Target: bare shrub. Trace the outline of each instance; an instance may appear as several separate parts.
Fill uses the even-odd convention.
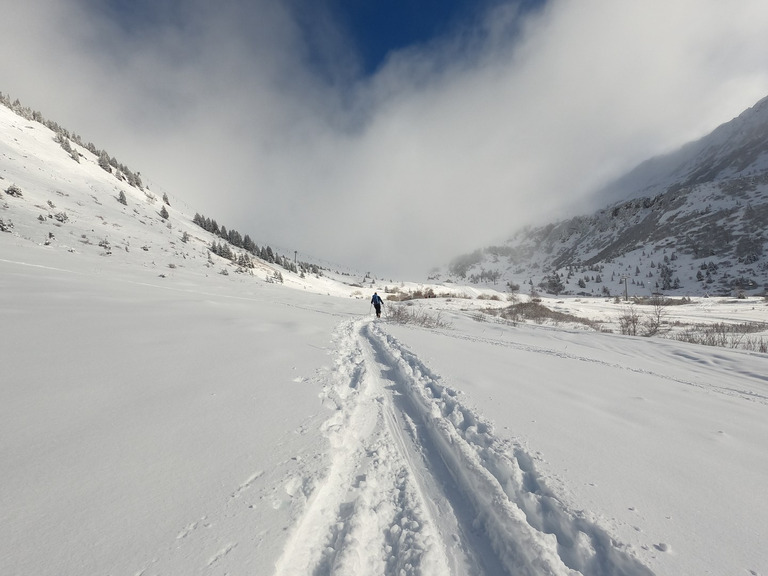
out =
[[[643,331],[642,335],[648,337],[659,335],[666,330],[665,325],[668,314],[667,307],[668,303],[664,296],[654,295],[648,302],[652,308],[651,312],[646,313],[645,317],[642,323]]]
[[[505,308],[501,312],[501,317],[512,322],[532,321],[538,324],[542,324],[548,320],[556,324],[562,322],[571,322],[585,325],[595,330],[599,330],[599,324],[593,320],[588,319],[561,312],[551,310],[537,301],[531,301],[514,304]]]
[[[695,325],[675,334],[674,340],[703,345],[759,352],[768,352],[768,342],[762,336],[757,338],[749,337],[748,334],[766,331],[768,327],[765,323],[757,322],[747,322],[738,324],[716,323],[705,325]]]
[[[387,307],[385,313],[385,317],[392,322],[400,324],[411,324],[427,328],[448,328],[452,325],[441,318],[442,313],[440,311],[437,315],[433,315],[422,309],[414,309],[408,306],[395,304]]]
[[[768,341],[761,337],[757,338],[747,338],[742,345],[742,349],[749,351],[763,353],[768,353]]]
[[[498,295],[482,294],[481,294],[477,296],[478,301],[479,300],[483,300],[500,301],[501,299]]]
[[[630,306],[625,308],[622,314],[619,318],[620,333],[623,335],[630,335],[634,336],[637,335],[638,326],[640,325],[640,317],[634,307]]]
[[[411,292],[409,291],[405,291],[395,288],[390,291],[384,290],[387,295],[386,300],[398,302],[399,301],[407,301],[417,299],[437,298],[438,297],[445,298],[450,296],[450,294],[436,294],[433,289],[430,287],[425,289],[417,289]]]

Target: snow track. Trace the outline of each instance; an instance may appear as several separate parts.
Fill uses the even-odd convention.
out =
[[[372,321],[344,321],[337,330],[335,371],[323,394],[337,409],[322,427],[332,451],[328,471],[317,486],[284,549],[275,574],[281,576],[311,574],[315,576],[357,574],[394,576],[464,574],[526,576],[580,574],[598,576],[635,576],[652,574],[589,518],[566,509],[538,475],[533,459],[522,447],[494,436],[492,426],[459,401],[459,394],[447,387],[412,353]]]

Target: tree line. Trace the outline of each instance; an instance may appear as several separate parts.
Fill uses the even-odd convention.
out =
[[[195,213],[193,223],[225,241],[221,243],[214,241],[210,248],[211,252],[241,265],[243,258],[231,249],[230,245],[239,248],[256,257],[266,262],[276,264],[292,272],[302,275],[309,273],[322,276],[322,270],[318,265],[305,262],[296,262],[279,254],[268,245],[260,247],[254,242],[248,234],[243,235],[232,227],[228,229],[223,225],[218,225],[217,220]]]

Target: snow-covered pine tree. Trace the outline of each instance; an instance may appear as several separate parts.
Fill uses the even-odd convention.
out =
[[[98,163],[101,168],[111,174],[112,172],[112,167],[110,163],[110,158],[106,151],[101,151],[99,155]]]

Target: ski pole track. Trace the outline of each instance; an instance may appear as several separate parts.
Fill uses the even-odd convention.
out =
[[[547,486],[536,470],[534,460],[520,445],[494,437],[492,426],[459,401],[458,393],[441,384],[440,378],[376,323],[366,319],[342,321],[335,334],[335,366],[321,396],[336,409],[321,427],[330,450],[330,462],[323,478],[319,479],[276,564],[275,576],[331,576],[353,574],[393,576],[493,575],[528,576],[578,574],[589,576],[637,576],[653,574],[585,514],[570,512]]]

